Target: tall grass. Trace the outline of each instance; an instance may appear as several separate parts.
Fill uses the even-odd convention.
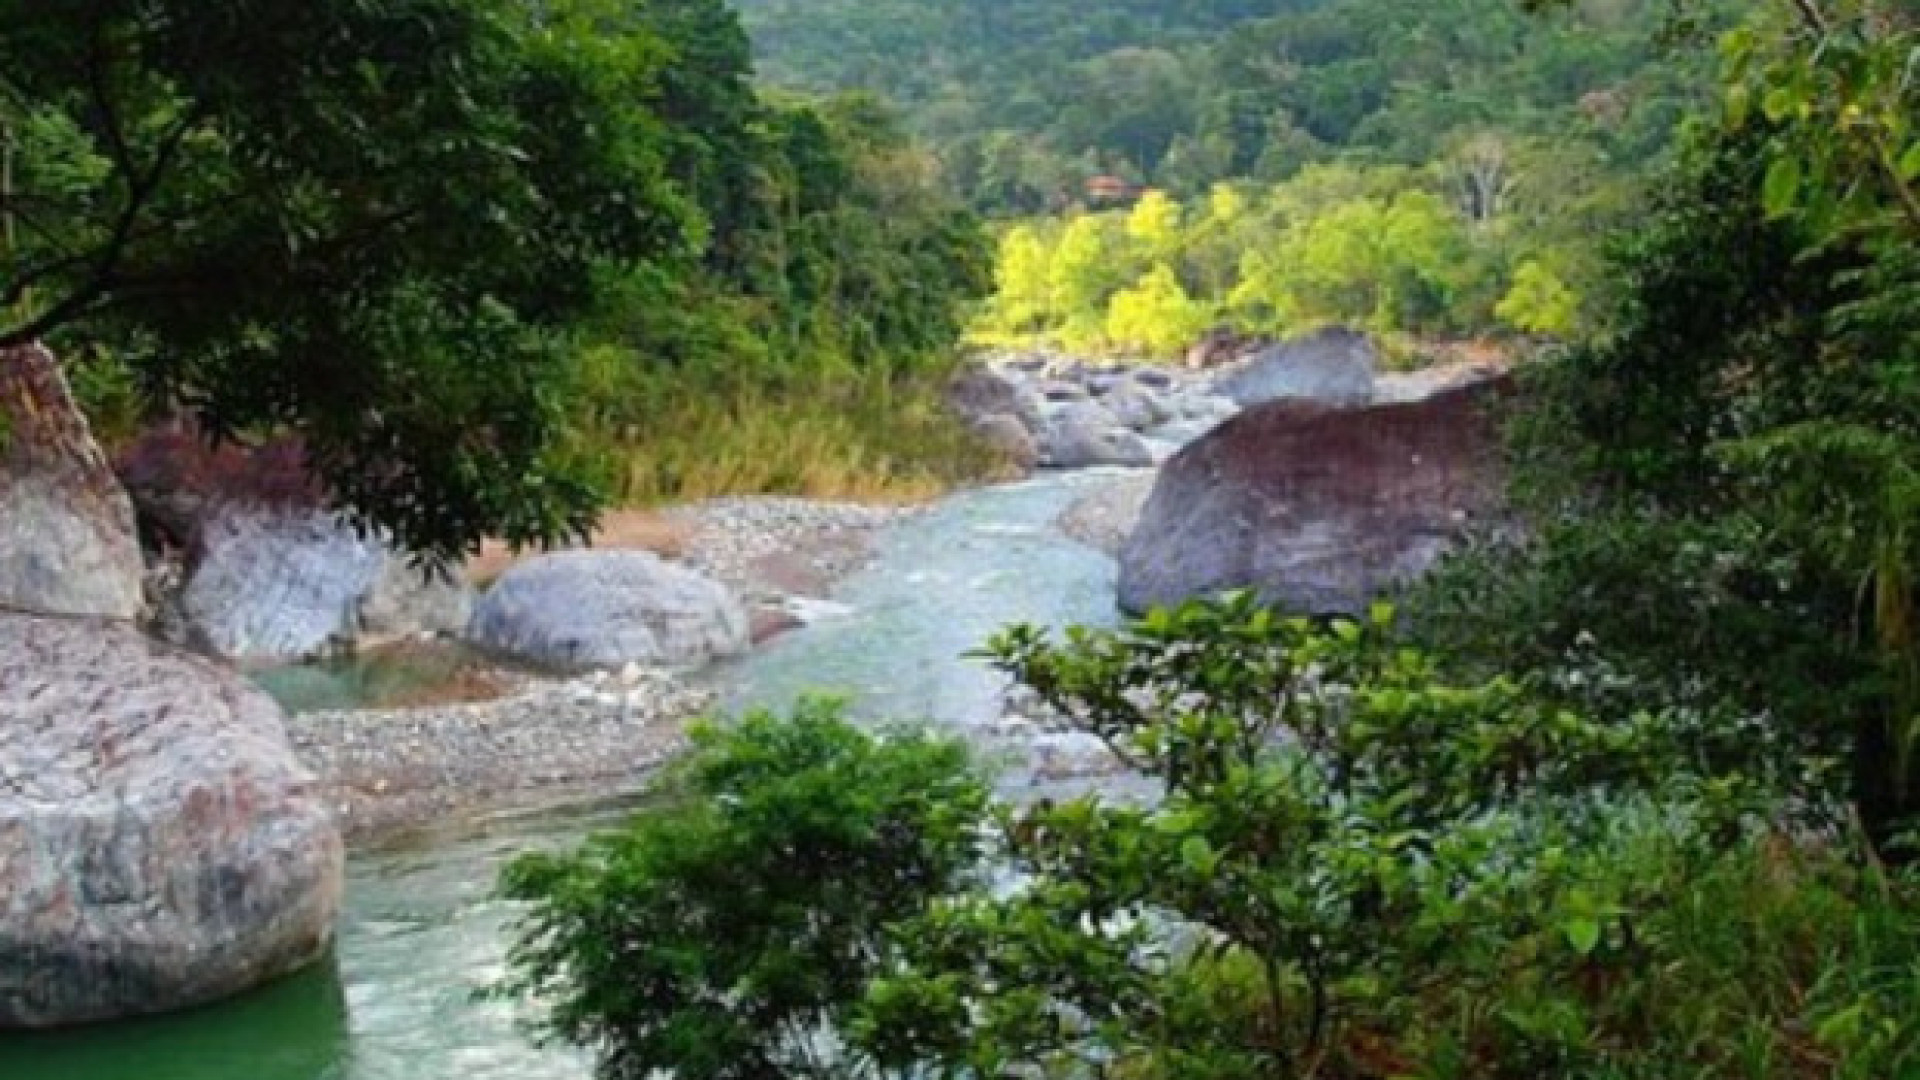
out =
[[[618,505],[644,506],[731,496],[780,495],[826,500],[892,504],[922,503],[963,485],[1006,475],[1006,462],[978,442],[942,402],[948,367],[942,364],[905,373],[809,361],[783,370],[684,368],[644,371],[625,363],[597,378],[587,397],[598,403],[581,430],[590,445],[611,459],[610,485]]]

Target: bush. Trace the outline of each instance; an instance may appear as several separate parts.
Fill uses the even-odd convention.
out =
[[[755,713],[734,726],[696,729],[693,753],[650,792],[655,805],[622,829],[594,838],[573,855],[531,855],[514,862],[505,876],[505,894],[532,905],[519,927],[509,991],[551,1003],[545,1033],[600,1052],[599,1075],[607,1080],[642,1080],[668,1069],[683,1080],[850,1076],[849,1065],[827,1065],[828,1045],[867,981],[889,958],[883,930],[964,883],[979,861],[978,829],[987,801],[987,788],[961,745],[916,734],[878,739],[846,725],[829,702],[801,705],[790,720]]]
[[[1544,702],[1505,680],[1449,685],[1425,656],[1392,644],[1390,610],[1364,624],[1280,619],[1245,595],[1154,614],[1118,633],[1074,632],[1063,645],[1020,627],[995,640],[989,653],[1076,727],[1093,733],[1164,784],[1165,799],[1146,809],[1088,799],[1004,814],[1009,856],[1026,881],[1011,897],[977,895],[942,901],[898,934],[910,965],[875,982],[859,1031],[876,1056],[900,1068],[937,1061],[949,1076],[1054,1075],[1069,1062],[1103,1062],[1127,1077],[1377,1076],[1381,1046],[1417,1046],[1429,991],[1493,1000],[1517,974],[1555,984],[1576,979],[1619,934],[1645,883],[1612,877],[1614,866],[1594,856],[1621,808],[1669,791],[1684,801],[1685,834],[1702,853],[1739,836],[1765,791],[1736,774],[1690,781],[1688,763],[1711,728],[1650,714],[1596,720]],[[1536,1027],[1528,1043],[1569,1039],[1553,1015],[1506,1020]]]

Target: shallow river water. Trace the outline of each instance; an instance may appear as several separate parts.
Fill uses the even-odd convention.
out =
[[[479,995],[500,974],[511,908],[491,895],[501,864],[517,852],[568,843],[618,819],[618,811],[604,807],[494,820],[397,850],[355,856],[349,867],[348,899],[334,959],[323,967],[227,1004],[176,1016],[47,1034],[0,1036],[0,1080],[585,1080],[591,1063],[577,1051],[536,1047],[522,1030],[520,1009]],[[922,719],[971,727],[994,721],[1003,680],[962,655],[1006,622],[1106,624],[1113,620],[1113,561],[1058,534],[1051,522],[1078,494],[1109,478],[1076,472],[962,494],[889,530],[869,567],[842,586],[839,611],[714,674],[729,710],[781,706],[802,692],[823,691],[850,696],[854,715],[871,720]]]

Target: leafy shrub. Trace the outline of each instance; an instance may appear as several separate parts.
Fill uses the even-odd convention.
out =
[[[1004,814],[1008,856],[1026,879],[1008,898],[978,894],[941,901],[898,934],[908,966],[875,982],[859,1031],[876,1056],[901,1068],[934,1060],[939,1076],[1070,1075],[1069,1062],[1129,1077],[1372,1076],[1369,1051],[1418,1030],[1429,989],[1493,1000],[1517,972],[1557,985],[1589,966],[1645,894],[1590,856],[1620,809],[1651,792],[1683,792],[1688,834],[1706,851],[1741,831],[1765,792],[1734,775],[1690,782],[1688,762],[1710,728],[1647,714],[1597,720],[1542,701],[1506,679],[1449,685],[1426,656],[1392,644],[1392,613],[1382,608],[1367,624],[1280,619],[1244,595],[1157,613],[1117,633],[1074,632],[1060,645],[1025,627],[1006,632],[988,652],[1058,712],[1164,783],[1165,799],[1148,808],[1109,804],[1095,797]],[[1572,1019],[1514,1013],[1526,1045],[1581,1043]]]
[[[685,1080],[847,1076],[822,1060],[834,1032],[888,954],[883,928],[922,909],[929,898],[958,888],[978,862],[977,829],[987,803],[987,789],[962,746],[914,734],[878,740],[843,723],[833,704],[817,700],[800,705],[790,720],[755,713],[734,726],[697,729],[692,754],[651,791],[657,805],[570,855],[523,857],[505,875],[506,895],[532,904],[519,929],[509,990],[551,1003],[545,1032],[600,1052],[600,1075],[610,1080],[642,1080],[667,1069]]]

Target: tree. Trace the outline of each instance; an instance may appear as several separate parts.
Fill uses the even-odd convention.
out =
[[[1513,680],[1448,683],[1428,659],[1391,641],[1392,612],[1382,608],[1364,623],[1281,618],[1243,593],[1152,614],[1115,632],[1077,630],[1060,642],[1029,626],[997,636],[987,653],[1074,729],[1095,737],[1162,787],[1162,797],[1140,806],[1094,795],[999,814],[1016,880],[997,892],[939,898],[894,932],[905,962],[876,973],[856,1032],[860,1045],[903,1074],[943,1077],[1096,1075],[1241,1080],[1276,1077],[1539,1076],[1545,1060],[1562,1076],[1676,1075],[1618,1067],[1623,1061],[1661,1063],[1666,1050],[1639,1038],[1646,968],[1674,942],[1638,943],[1678,880],[1638,878],[1610,844],[1637,791],[1687,790],[1699,747],[1737,732],[1669,717],[1600,718],[1536,699]],[[1652,815],[1694,868],[1710,864],[1752,795],[1746,780],[1730,771],[1698,805],[1680,798]],[[1619,986],[1624,1012],[1608,1013],[1609,986]]]
[[[1284,232],[1272,248],[1248,250],[1231,304],[1260,325],[1280,331],[1314,323],[1345,322],[1383,331],[1416,330],[1443,324],[1454,314],[1449,300],[1465,262],[1462,224],[1437,197],[1417,189],[1404,190],[1388,198],[1353,197],[1329,203],[1317,188],[1326,177],[1309,173],[1297,186],[1307,190],[1281,195],[1293,212]]]
[[[1048,323],[1054,314],[1049,273],[1050,255],[1047,245],[1033,225],[1022,224],[1012,228],[1002,237],[997,272],[997,289],[994,312],[997,323],[1004,329],[1016,332],[1035,329]]]
[[[1171,261],[1179,255],[1183,234],[1183,207],[1163,191],[1155,189],[1145,192],[1127,216],[1125,226],[1128,237],[1140,246],[1149,261],[1163,263]]]
[[[10,158],[34,160],[7,195],[3,342],[112,340],[153,402],[190,409],[218,437],[263,430],[296,435],[336,500],[426,553],[455,554],[493,533],[517,542],[557,539],[586,529],[600,497],[591,471],[566,448],[564,404],[554,390],[568,360],[567,330],[593,304],[601,266],[674,260],[689,251],[695,216],[667,180],[661,118],[646,108],[673,62],[668,44],[592,0],[544,5],[539,21],[506,0],[258,0],[216,5],[173,0],[0,3],[0,116]]]
[[[1460,210],[1470,223],[1478,227],[1486,226],[1502,216],[1514,183],[1512,175],[1509,149],[1502,138],[1490,133],[1479,133],[1467,139],[1451,156],[1445,167],[1456,187]]]
[[[1524,332],[1566,337],[1576,328],[1579,315],[1579,298],[1546,264],[1537,259],[1528,259],[1514,271],[1511,288],[1496,308],[1495,314],[1505,323]]]
[[[1054,250],[1049,273],[1053,302],[1063,321],[1062,337],[1070,344],[1090,344],[1101,339],[1109,298],[1127,279],[1121,238],[1112,219],[1101,215],[1082,214],[1069,221]]]
[[[1610,577],[1619,591],[1650,588],[1676,559],[1665,546],[1677,536],[1714,537],[1725,564],[1742,569],[1726,602],[1643,621],[1612,643],[1639,669],[1686,667],[1680,681],[1762,714],[1853,766],[1850,795],[1884,855],[1915,858],[1892,842],[1920,813],[1920,635],[1915,635],[1920,538],[1920,329],[1912,299],[1920,285],[1920,143],[1910,119],[1920,112],[1920,88],[1905,74],[1920,35],[1911,12],[1871,0],[1824,3],[1781,1],[1721,42],[1727,67],[1719,123],[1699,129],[1688,164],[1620,265],[1626,296],[1609,337],[1574,349],[1539,377],[1546,389],[1525,428],[1536,463],[1528,485],[1553,494],[1551,515],[1579,506],[1591,532],[1613,537],[1614,561],[1640,570]],[[1565,611],[1586,610],[1593,600],[1550,571],[1590,555],[1571,537],[1533,551],[1507,579],[1519,590],[1540,589]],[[1723,656],[1799,655],[1820,661],[1734,672]],[[1731,632],[1711,653],[1691,645]],[[1620,527],[1627,517],[1656,526],[1639,532]]]
[[[1209,312],[1189,296],[1172,267],[1165,263],[1158,263],[1136,284],[1115,294],[1111,299],[1106,324],[1106,338],[1117,346],[1143,349],[1154,355],[1174,355],[1192,344],[1210,324]]]

